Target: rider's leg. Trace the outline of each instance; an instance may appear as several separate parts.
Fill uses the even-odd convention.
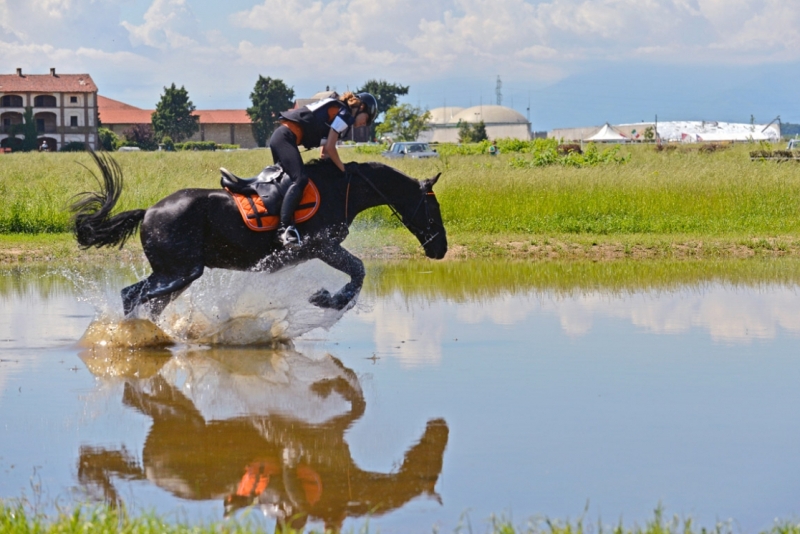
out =
[[[270,148],[275,162],[280,162],[283,169],[289,177],[292,183],[284,197],[281,209],[279,236],[284,245],[291,244],[300,244],[299,234],[294,227],[294,213],[302,197],[303,192],[308,182],[303,163],[296,143],[297,139],[294,133],[287,127],[282,125],[276,129],[270,140]]]

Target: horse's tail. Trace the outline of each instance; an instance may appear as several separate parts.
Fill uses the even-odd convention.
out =
[[[144,217],[146,210],[140,209],[128,211],[110,216],[122,192],[123,182],[122,172],[117,162],[110,156],[90,151],[90,154],[99,168],[103,178],[102,182],[92,173],[99,185],[99,191],[78,193],[75,197],[76,201],[69,207],[72,212],[73,232],[79,245],[83,248],[110,246],[119,245],[120,249],[125,243],[138,229]]]

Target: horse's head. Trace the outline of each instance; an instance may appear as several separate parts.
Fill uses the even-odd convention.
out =
[[[419,199],[409,213],[401,213],[403,223],[418,239],[425,251],[426,256],[433,259],[442,259],[447,251],[447,239],[439,204],[433,191],[433,187],[439,179],[441,172],[434,177],[420,182],[420,192]]]

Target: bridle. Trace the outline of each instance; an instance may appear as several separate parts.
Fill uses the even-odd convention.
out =
[[[407,222],[406,218],[397,211],[387,196],[364,174],[358,169],[346,172],[348,181],[345,205],[345,221],[349,220],[348,213],[348,205],[351,179],[353,174],[357,175],[362,179],[384,200],[394,216],[407,228],[414,234],[423,238],[422,246],[423,248],[440,234],[441,230],[434,231],[434,225],[440,226],[443,231],[443,225],[435,222],[430,215],[430,210],[428,200],[428,196],[436,196],[432,191],[426,192],[422,197]],[[426,229],[421,229],[411,221],[423,205],[425,210],[425,217],[427,224]]]

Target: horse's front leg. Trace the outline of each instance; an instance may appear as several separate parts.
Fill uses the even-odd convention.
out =
[[[338,310],[342,310],[352,302],[361,290],[365,276],[365,270],[363,262],[345,249],[339,245],[329,245],[322,249],[317,256],[320,260],[332,267],[349,275],[351,280],[336,293],[332,295],[325,289],[321,289],[309,298],[309,302],[323,308],[332,308]]]

